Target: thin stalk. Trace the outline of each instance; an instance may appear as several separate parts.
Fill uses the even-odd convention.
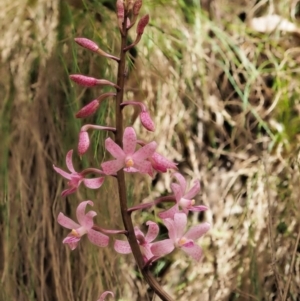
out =
[[[146,281],[149,285],[160,298],[164,301],[173,301],[173,299],[164,291],[148,269],[143,267],[145,266],[143,256],[140,250],[135,234],[130,212],[128,212],[127,202],[127,198],[125,180],[124,171],[120,170],[117,174],[117,178],[119,195],[119,199],[122,218],[125,229],[128,233],[127,237],[134,257],[138,267],[142,273]],[[122,109],[121,104],[123,101],[125,78],[126,56],[126,50],[127,35],[126,20],[123,24],[123,28],[121,32],[121,41],[120,62],[119,60],[118,65],[117,86],[120,88],[117,90],[116,101],[116,127],[115,142],[121,147],[123,147],[122,139],[123,137],[123,120]],[[128,19],[127,18],[127,12],[125,12],[124,20]]]

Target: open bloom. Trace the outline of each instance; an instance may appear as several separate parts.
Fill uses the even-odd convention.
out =
[[[146,262],[151,259],[154,255],[152,253],[150,249],[152,244],[152,242],[157,236],[159,232],[159,228],[157,224],[151,221],[149,221],[145,224],[148,226],[148,231],[146,235],[146,237],[143,233],[139,228],[135,227],[135,234],[142,253],[145,261]],[[114,249],[119,253],[124,254],[128,254],[132,252],[129,244],[128,241],[115,240]]]
[[[163,240],[158,242],[152,243],[151,248],[150,248],[153,255],[160,257],[170,253],[176,248],[180,248],[194,259],[198,261],[201,259],[202,254],[202,250],[194,241],[204,235],[210,228],[210,223],[203,223],[199,225],[193,227],[184,234],[185,229],[187,222],[187,215],[184,213],[176,213],[173,219],[168,218],[163,221],[168,230],[169,234],[169,239]]]
[[[114,296],[113,292],[109,291],[106,291],[102,293],[97,301],[104,301],[107,295],[110,294],[113,298]]]
[[[81,202],[78,206],[76,211],[77,219],[79,223],[74,222],[74,221],[67,217],[63,213],[59,213],[57,221],[60,225],[68,229],[72,229],[71,233],[63,240],[63,244],[68,244],[68,245],[72,251],[77,247],[78,243],[83,235],[87,234],[89,240],[94,244],[100,247],[104,247],[108,245],[109,237],[99,232],[92,229],[93,225],[94,225],[93,221],[93,217],[98,214],[94,211],[90,211],[85,214],[85,210],[87,205],[93,206],[93,202],[88,200],[88,201]]]
[[[194,205],[195,203],[194,197],[199,193],[200,189],[200,184],[199,180],[196,180],[190,190],[186,192],[186,187],[187,187],[185,178],[179,173],[175,173],[174,176],[180,184],[174,183],[171,184],[171,189],[175,195],[176,201],[175,205],[169,209],[158,214],[160,218],[164,219],[167,218],[173,218],[175,213],[182,212],[186,214],[190,211],[198,211],[198,212],[207,210],[207,207],[203,205]]]
[[[98,189],[102,185],[104,181],[104,177],[93,178],[89,179],[83,177],[85,176],[81,173],[76,172],[73,166],[72,159],[73,150],[71,150],[67,153],[66,158],[66,163],[67,167],[70,172],[71,173],[68,173],[59,168],[54,165],[53,166],[54,170],[65,178],[69,180],[68,184],[69,188],[63,191],[61,195],[66,196],[75,192],[81,183],[83,182],[85,186],[91,189]]]
[[[114,174],[121,169],[125,167],[125,172],[135,172],[146,173],[152,176],[152,170],[151,163],[147,159],[153,155],[157,146],[155,141],[149,143],[139,149],[140,150],[135,151],[137,143],[137,139],[135,131],[132,127],[127,127],[124,132],[123,139],[123,149],[110,138],[105,139],[105,147],[112,155],[116,159],[102,163],[102,168],[105,174],[110,175]]]

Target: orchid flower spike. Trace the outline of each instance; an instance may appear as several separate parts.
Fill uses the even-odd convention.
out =
[[[194,205],[195,203],[194,197],[199,193],[200,189],[200,184],[199,180],[196,180],[190,190],[186,193],[186,181],[184,177],[179,173],[174,173],[174,177],[178,180],[179,184],[175,183],[171,183],[171,188],[174,194],[176,199],[176,203],[174,206],[167,210],[159,213],[158,216],[163,219],[168,218],[173,218],[175,213],[182,212],[186,214],[190,211],[197,211],[195,212],[205,211],[209,208],[203,205]]]
[[[105,162],[101,165],[103,170],[105,174],[110,175],[114,174],[118,171],[123,168],[127,172],[138,172],[148,174],[152,177],[152,169],[151,164],[148,160],[154,153],[157,146],[156,142],[154,141],[147,144],[135,152],[137,141],[135,130],[131,127],[127,127],[124,132],[123,139],[123,149],[110,138],[105,139],[105,146],[108,151],[112,154],[115,160]]]
[[[77,247],[78,243],[83,235],[86,233],[90,242],[100,247],[106,247],[109,241],[109,237],[99,232],[92,229],[93,225],[94,225],[93,221],[93,217],[98,214],[94,211],[90,211],[85,214],[85,210],[87,205],[93,206],[93,202],[89,200],[80,203],[77,208],[76,213],[79,224],[70,219],[60,212],[58,216],[57,221],[60,225],[68,229],[72,229],[71,233],[63,240],[63,243],[68,245],[72,251]]]
[[[157,236],[159,232],[159,226],[155,223],[151,221],[149,221],[145,224],[148,226],[148,231],[146,235],[146,237],[143,233],[138,227],[135,227],[135,234],[142,254],[144,258],[145,263],[149,261],[150,259],[154,257],[150,249],[151,248],[152,242]],[[116,240],[114,246],[115,251],[121,254],[128,254],[132,252],[129,244],[128,241]]]
[[[113,298],[114,296],[113,292],[109,291],[106,291],[102,293],[97,301],[104,301],[107,295],[109,295],[110,294]]]
[[[84,175],[85,174],[76,172],[73,166],[72,159],[73,150],[71,150],[67,153],[66,158],[66,163],[67,167],[70,172],[71,173],[68,173],[59,168],[54,165],[53,166],[54,170],[59,174],[70,181],[68,183],[69,188],[63,191],[61,195],[63,197],[73,193],[76,191],[82,182],[87,187],[91,189],[97,189],[101,187],[104,181],[104,177],[92,178],[89,179],[84,177]]]
[[[176,213],[173,219],[168,218],[163,221],[168,230],[169,234],[169,239],[164,240],[157,242],[152,243],[150,248],[153,255],[160,257],[170,253],[176,248],[180,248],[181,249],[190,256],[197,261],[201,260],[202,254],[202,250],[196,243],[195,245],[195,240],[203,236],[210,228],[210,223],[203,223],[198,225],[191,228],[184,234],[185,229],[187,222],[187,215],[183,213]]]

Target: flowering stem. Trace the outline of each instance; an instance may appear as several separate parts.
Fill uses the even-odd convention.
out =
[[[127,231],[125,230],[111,230],[105,229],[96,225],[93,225],[92,229],[98,232],[99,232],[110,235],[120,234],[124,234],[127,235]]]
[[[121,170],[117,172],[117,178],[119,195],[119,199],[122,218],[125,229],[128,233],[127,237],[133,254],[136,262],[146,281],[159,297],[164,301],[172,301],[172,299],[161,287],[153,276],[148,269],[144,269],[144,260],[137,241],[136,238],[130,212],[128,212],[124,172],[121,168]],[[123,21],[121,33],[121,41],[120,62],[119,60],[118,65],[117,86],[120,88],[117,90],[116,101],[116,128],[115,141],[121,148],[123,145],[122,141],[123,133],[123,120],[122,109],[121,104],[123,101],[125,78],[126,56],[126,51],[127,33],[126,23],[128,11],[127,13],[125,9],[125,15]]]
[[[162,203],[163,202],[176,202],[176,200],[175,195],[169,195],[171,196],[167,196],[161,197],[151,202],[146,203],[135,206],[128,209],[128,213],[130,213],[134,211],[139,210],[146,209],[158,204]]]

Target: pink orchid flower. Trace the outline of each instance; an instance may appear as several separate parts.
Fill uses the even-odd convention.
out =
[[[135,227],[135,234],[142,253],[144,258],[145,262],[149,261],[154,255],[152,253],[150,249],[152,244],[152,242],[157,236],[159,232],[159,228],[157,224],[151,221],[149,221],[145,224],[150,227],[148,227],[148,231],[146,235],[146,237],[143,233],[139,228]],[[129,244],[128,241],[115,240],[114,248],[118,253],[123,254],[128,254],[132,252]]]
[[[170,253],[176,248],[180,248],[198,262],[201,258],[202,254],[202,250],[194,241],[199,238],[203,236],[210,228],[210,223],[203,223],[199,225],[193,227],[184,234],[185,229],[187,222],[187,215],[184,213],[177,213],[174,215],[174,219],[166,218],[168,219],[163,220],[168,230],[169,234],[169,239],[163,240],[158,242],[152,243],[151,248],[151,252],[156,256],[160,257]]]
[[[199,193],[200,189],[200,184],[199,180],[196,180],[193,185],[187,193],[185,188],[187,187],[185,178],[179,173],[174,173],[174,177],[178,180],[179,184],[175,183],[171,183],[171,189],[175,195],[176,201],[175,205],[169,209],[158,214],[159,217],[163,219],[168,218],[173,218],[175,213],[183,212],[186,214],[190,211],[194,211],[198,212],[207,210],[208,208],[203,205],[194,205],[195,203],[194,197]]]
[[[107,295],[110,294],[113,298],[114,296],[113,292],[109,291],[106,291],[102,293],[97,301],[104,301]]]
[[[68,173],[59,168],[54,165],[53,166],[54,170],[58,173],[65,178],[69,180],[68,184],[69,188],[63,191],[61,195],[63,196],[63,197],[73,193],[77,190],[81,183],[83,182],[85,186],[91,189],[97,189],[101,187],[104,181],[104,177],[92,178],[90,179],[84,178],[84,174],[76,172],[73,166],[72,159],[73,150],[71,150],[67,153],[66,158],[66,163],[67,167],[70,172],[71,173]],[[100,170],[97,171],[100,172]]]
[[[127,127],[124,132],[123,139],[123,149],[110,138],[105,139],[105,146],[108,151],[112,154],[115,160],[105,162],[101,165],[103,170],[105,174],[110,175],[114,174],[125,166],[124,170],[127,172],[135,172],[146,173],[152,176],[152,170],[151,163],[147,159],[153,155],[157,146],[155,141],[149,143],[139,149],[140,150],[135,151],[137,143],[137,139],[135,131],[132,127]]]
[[[93,206],[93,202],[89,200],[80,203],[77,208],[76,213],[79,224],[70,219],[60,212],[58,216],[57,221],[60,225],[68,229],[72,229],[71,233],[63,240],[63,244],[68,244],[68,245],[72,251],[77,247],[78,243],[83,235],[86,233],[90,242],[100,247],[106,247],[109,241],[109,237],[99,232],[92,229],[93,225],[94,225],[93,221],[93,217],[98,214],[94,211],[90,211],[85,214],[85,210],[87,205]]]

